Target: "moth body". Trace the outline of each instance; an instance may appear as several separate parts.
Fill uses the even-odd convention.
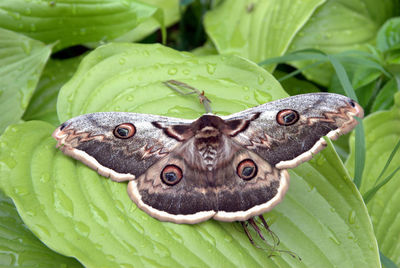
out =
[[[53,136],[57,141],[57,145],[64,153],[81,161],[101,174],[116,181],[128,181],[128,194],[138,207],[159,220],[180,223],[196,223],[212,218],[223,221],[243,221],[269,211],[283,199],[289,184],[289,174],[286,169],[295,167],[308,160],[327,145],[323,136],[335,139],[353,129],[357,123],[356,117],[363,117],[363,110],[359,105],[347,97],[335,94],[315,93],[295,96],[271,102],[228,116],[221,117],[209,114],[204,115],[195,120],[187,120],[154,115],[117,112],[105,112],[82,115],[68,120],[53,132]]]

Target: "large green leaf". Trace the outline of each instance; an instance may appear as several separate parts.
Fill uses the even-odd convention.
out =
[[[332,54],[348,50],[355,50],[366,49],[366,45],[375,43],[376,35],[380,27],[387,19],[400,13],[399,10],[400,6],[397,0],[380,1],[370,0],[328,0],[325,4],[318,8],[311,18],[296,36],[293,40],[288,51],[292,51],[311,48],[316,48],[328,53]],[[315,68],[305,70],[304,73],[308,78],[323,85],[328,85],[332,75],[332,70],[327,63],[323,68],[321,65]],[[298,68],[302,68],[311,62],[304,61],[293,64]]]
[[[49,60],[44,69],[36,90],[23,117],[24,120],[42,120],[56,125],[59,123],[56,108],[57,98],[60,88],[72,77],[78,66],[82,58],[83,57],[74,57],[74,58],[63,60]]]
[[[52,43],[57,41],[55,48],[57,50],[70,46],[86,42],[105,41],[115,38],[131,30],[144,21],[152,17],[161,22],[162,14],[158,8],[148,5],[136,0],[126,0],[120,1],[108,0],[86,1],[71,0],[65,1],[36,1],[14,0],[12,1],[0,1],[0,27],[19,32],[46,43]]]
[[[17,122],[21,117],[28,105],[37,83],[40,77],[43,68],[51,52],[51,48],[38,41],[33,40],[22,35],[6,30],[0,28],[0,118],[0,135],[8,125]]]
[[[12,197],[23,219],[32,231],[51,248],[66,255],[75,257],[88,267],[157,267],[161,266],[188,267],[360,267],[376,267],[380,265],[376,241],[366,209],[359,194],[331,145],[313,160],[304,164],[292,171],[292,185],[284,201],[266,216],[272,230],[282,239],[279,248],[293,251],[301,257],[302,261],[284,253],[269,258],[268,251],[252,246],[238,223],[223,223],[212,220],[194,225],[177,224],[161,222],[150,217],[133,204],[126,193],[126,183],[117,183],[99,176],[96,172],[58,151],[50,134],[55,127],[47,123],[34,121],[11,126],[0,139],[0,187]],[[74,77],[61,90],[58,103],[58,112],[61,120],[82,113],[115,109],[187,117],[195,117],[205,111],[195,96],[182,96],[162,85],[161,81],[175,79],[199,88],[211,99],[213,108],[220,114],[231,113],[267,100],[279,98],[286,95],[273,77],[255,64],[240,58],[221,56],[196,57],[188,53],[182,53],[157,45],[110,44],[99,48],[85,58]]]
[[[60,91],[57,110],[61,122],[80,114],[101,111],[109,111],[154,112],[158,114],[189,118],[196,118],[204,113],[204,107],[196,100],[196,96],[179,96],[173,91],[165,86],[163,82],[172,79],[184,82],[204,91],[213,103],[213,112],[220,115],[235,112],[279,98],[287,96],[277,81],[268,73],[249,61],[235,57],[223,57],[219,56],[197,57],[191,54],[179,52],[159,45],[127,44],[110,44],[99,48],[87,56],[72,79]]]
[[[23,267],[41,267],[45,268],[62,267],[83,267],[74,259],[65,257],[54,252],[49,249],[33,235],[29,229],[25,226],[20,218],[12,201],[8,198],[0,191],[0,267],[10,267],[14,266]]]
[[[160,28],[160,24],[158,20],[154,17],[150,17],[144,21],[139,25],[131,31],[121,36],[114,39],[114,41],[123,42],[133,42],[138,41],[142,39],[156,30]],[[175,0],[147,0],[142,2],[144,2],[151,5],[159,8],[163,11],[164,17],[164,25],[167,27],[175,23],[179,20],[180,16],[179,7],[179,1]]]
[[[363,194],[373,187],[377,178],[385,165],[395,145],[400,139],[400,92],[395,95],[395,106],[389,111],[377,112],[371,115],[364,120],[364,124],[366,136],[366,161],[363,176],[363,181],[360,190]],[[400,198],[400,173],[398,173],[386,185],[382,187],[368,204],[368,210],[369,210],[380,249],[384,254],[398,265],[400,265],[400,238],[399,234],[400,226],[400,212],[399,208]],[[393,159],[389,167],[382,177],[382,180],[400,166],[400,153],[398,152]],[[354,139],[351,139],[351,145],[352,151],[346,165],[352,174],[354,171]]]
[[[284,54],[289,46],[293,38],[308,20],[318,6],[325,2],[325,0],[305,0],[263,1],[251,1],[234,0],[230,1],[225,1],[215,9],[206,14],[204,23],[206,31],[220,53],[225,54],[237,54],[250,59],[255,62],[259,62],[268,58],[280,56]]]

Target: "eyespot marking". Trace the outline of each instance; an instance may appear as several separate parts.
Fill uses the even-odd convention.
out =
[[[162,182],[170,186],[175,185],[183,178],[183,174],[181,168],[175,165],[169,165],[165,166],[160,175]]]
[[[237,167],[237,175],[241,178],[245,180],[249,180],[253,178],[257,175],[258,170],[257,166],[253,160],[249,159],[245,159],[240,162]]]
[[[134,125],[130,123],[124,123],[115,127],[114,131],[113,132],[114,136],[120,139],[126,139],[130,138],[135,135],[136,131],[136,129]]]
[[[279,124],[285,126],[289,126],[294,124],[298,121],[300,117],[297,111],[290,109],[285,109],[283,110],[282,110],[277,113],[276,120],[278,123]]]

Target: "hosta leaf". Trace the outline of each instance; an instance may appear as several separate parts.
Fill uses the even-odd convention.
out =
[[[374,186],[375,181],[384,167],[388,158],[394,147],[400,138],[400,95],[398,92],[395,99],[396,105],[389,111],[377,112],[371,115],[364,120],[364,124],[366,137],[366,162],[363,177],[363,182],[360,189],[363,194]],[[400,212],[398,208],[400,201],[400,173],[396,173],[396,175],[384,186],[375,195],[368,204],[368,210],[369,210],[380,249],[384,254],[398,265],[400,265],[400,246],[399,241],[400,219]],[[382,180],[400,166],[400,154],[397,152],[390,165],[382,177]],[[352,151],[346,165],[351,173],[354,171],[354,150]],[[353,149],[354,145],[354,139],[350,139],[350,144]]]
[[[365,49],[365,45],[374,43],[377,32],[386,19],[399,14],[399,4],[397,0],[380,1],[368,0],[328,0],[326,3],[318,8],[312,17],[296,36],[293,40],[288,50],[292,51],[311,48],[315,48],[331,54],[338,53],[347,50],[356,50]],[[332,74],[332,70],[328,64],[314,68],[305,70],[304,73],[308,78],[323,85],[328,85]],[[302,68],[311,62],[304,61],[293,64],[298,68]]]
[[[8,125],[16,122],[20,119],[28,105],[31,97],[41,74],[43,68],[51,52],[51,48],[38,41],[33,40],[22,35],[6,30],[0,28],[0,115],[0,135]]]
[[[54,252],[49,249],[28,230],[20,218],[12,201],[8,198],[0,191],[0,267],[10,267],[14,266],[23,267],[47,267],[51,268],[56,267],[83,267],[74,259],[65,257]]]
[[[109,0],[87,1],[67,0],[69,1],[36,1],[14,0],[12,1],[0,1],[0,27],[19,32],[46,43],[52,43],[57,41],[55,48],[57,50],[70,46],[87,42],[104,41],[117,37],[131,30],[144,21],[152,17],[160,20],[162,16],[158,8],[135,0],[127,0],[119,1]]]
[[[70,79],[76,70],[82,58],[81,56],[64,60],[49,60],[44,69],[36,90],[23,117],[24,120],[41,120],[46,121],[55,125],[59,123],[56,109],[57,97],[61,86]]]
[[[172,267],[336,267],[379,267],[379,256],[369,217],[360,195],[350,179],[331,145],[311,162],[304,164],[292,171],[292,185],[284,201],[271,212],[265,215],[273,231],[282,239],[278,249],[295,251],[301,258],[302,262],[285,253],[270,258],[267,250],[259,249],[251,245],[238,223],[223,223],[212,220],[194,225],[185,225],[161,222],[150,217],[133,204],[126,193],[126,183],[117,183],[102,177],[82,164],[64,155],[54,147],[56,143],[50,135],[55,127],[43,122],[28,122],[10,127],[0,139],[0,185],[13,199],[26,224],[50,247],[66,255],[75,257],[87,267],[155,267],[163,266]],[[212,108],[220,114],[225,114],[258,104],[262,100],[279,98],[286,95],[273,77],[256,65],[241,58],[221,56],[196,57],[191,54],[179,52],[157,45],[110,44],[97,49],[83,60],[75,76],[61,90],[58,102],[58,111],[61,121],[68,117],[88,112],[114,109],[194,118],[205,111],[194,95],[182,96],[162,85],[161,81],[173,79],[187,83],[201,90],[211,99]]]
[[[110,44],[99,48],[85,58],[74,77],[60,91],[57,110],[61,122],[80,114],[98,111],[127,111],[143,113],[153,111],[158,114],[189,118],[196,118],[205,112],[204,108],[195,95],[187,96],[178,95],[173,91],[162,83],[172,79],[184,82],[204,91],[207,96],[213,103],[213,112],[220,115],[227,114],[267,102],[287,95],[272,75],[260,69],[257,65],[236,57],[223,57],[219,56],[197,57],[188,53],[179,52],[159,45],[127,44]]]
[[[322,0],[311,0],[301,1],[295,0],[273,1],[247,1],[235,0],[233,1],[225,1],[215,9],[205,15],[205,28],[209,36],[215,45],[219,53],[226,54],[234,53],[250,59],[255,62],[259,62],[268,58],[280,56],[284,54],[289,46],[293,38],[308,20],[316,8],[326,1]]]
[[[160,24],[158,20],[154,17],[150,17],[144,21],[139,25],[131,31],[121,36],[114,39],[114,41],[123,42],[133,42],[138,41],[144,38],[156,30],[160,28]],[[179,1],[175,0],[146,0],[145,3],[159,8],[163,11],[164,17],[164,25],[167,27],[175,23],[179,20],[180,15],[179,10]]]
[[[126,193],[126,184],[113,182],[97,175],[94,171],[64,155],[54,148],[56,142],[49,136],[54,127],[46,123],[34,121],[11,127],[0,140],[2,147],[0,184],[14,200],[24,220],[34,233],[50,247],[64,254],[74,256],[87,267],[152,266],[168,266],[185,267],[189,266],[224,267],[333,267],[341,265],[345,267],[379,267],[379,262],[377,249],[369,219],[360,197],[331,147],[320,154],[310,163],[302,165],[292,172],[292,185],[283,203],[266,215],[273,231],[280,237],[281,241],[279,248],[293,251],[301,257],[302,262],[284,253],[279,257],[269,258],[266,251],[252,246],[237,223],[222,223],[211,220],[197,225],[183,225],[160,222],[148,216],[133,205]]]

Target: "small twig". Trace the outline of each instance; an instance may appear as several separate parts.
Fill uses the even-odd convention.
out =
[[[197,94],[200,102],[204,106],[207,113],[212,113],[212,110],[210,105],[211,101],[206,97],[204,91],[200,91],[197,89],[185,83],[175,80],[169,80],[164,82],[163,82],[166,86],[183,95],[186,95]],[[178,87],[186,88],[190,90],[192,91],[186,93],[179,89]]]

